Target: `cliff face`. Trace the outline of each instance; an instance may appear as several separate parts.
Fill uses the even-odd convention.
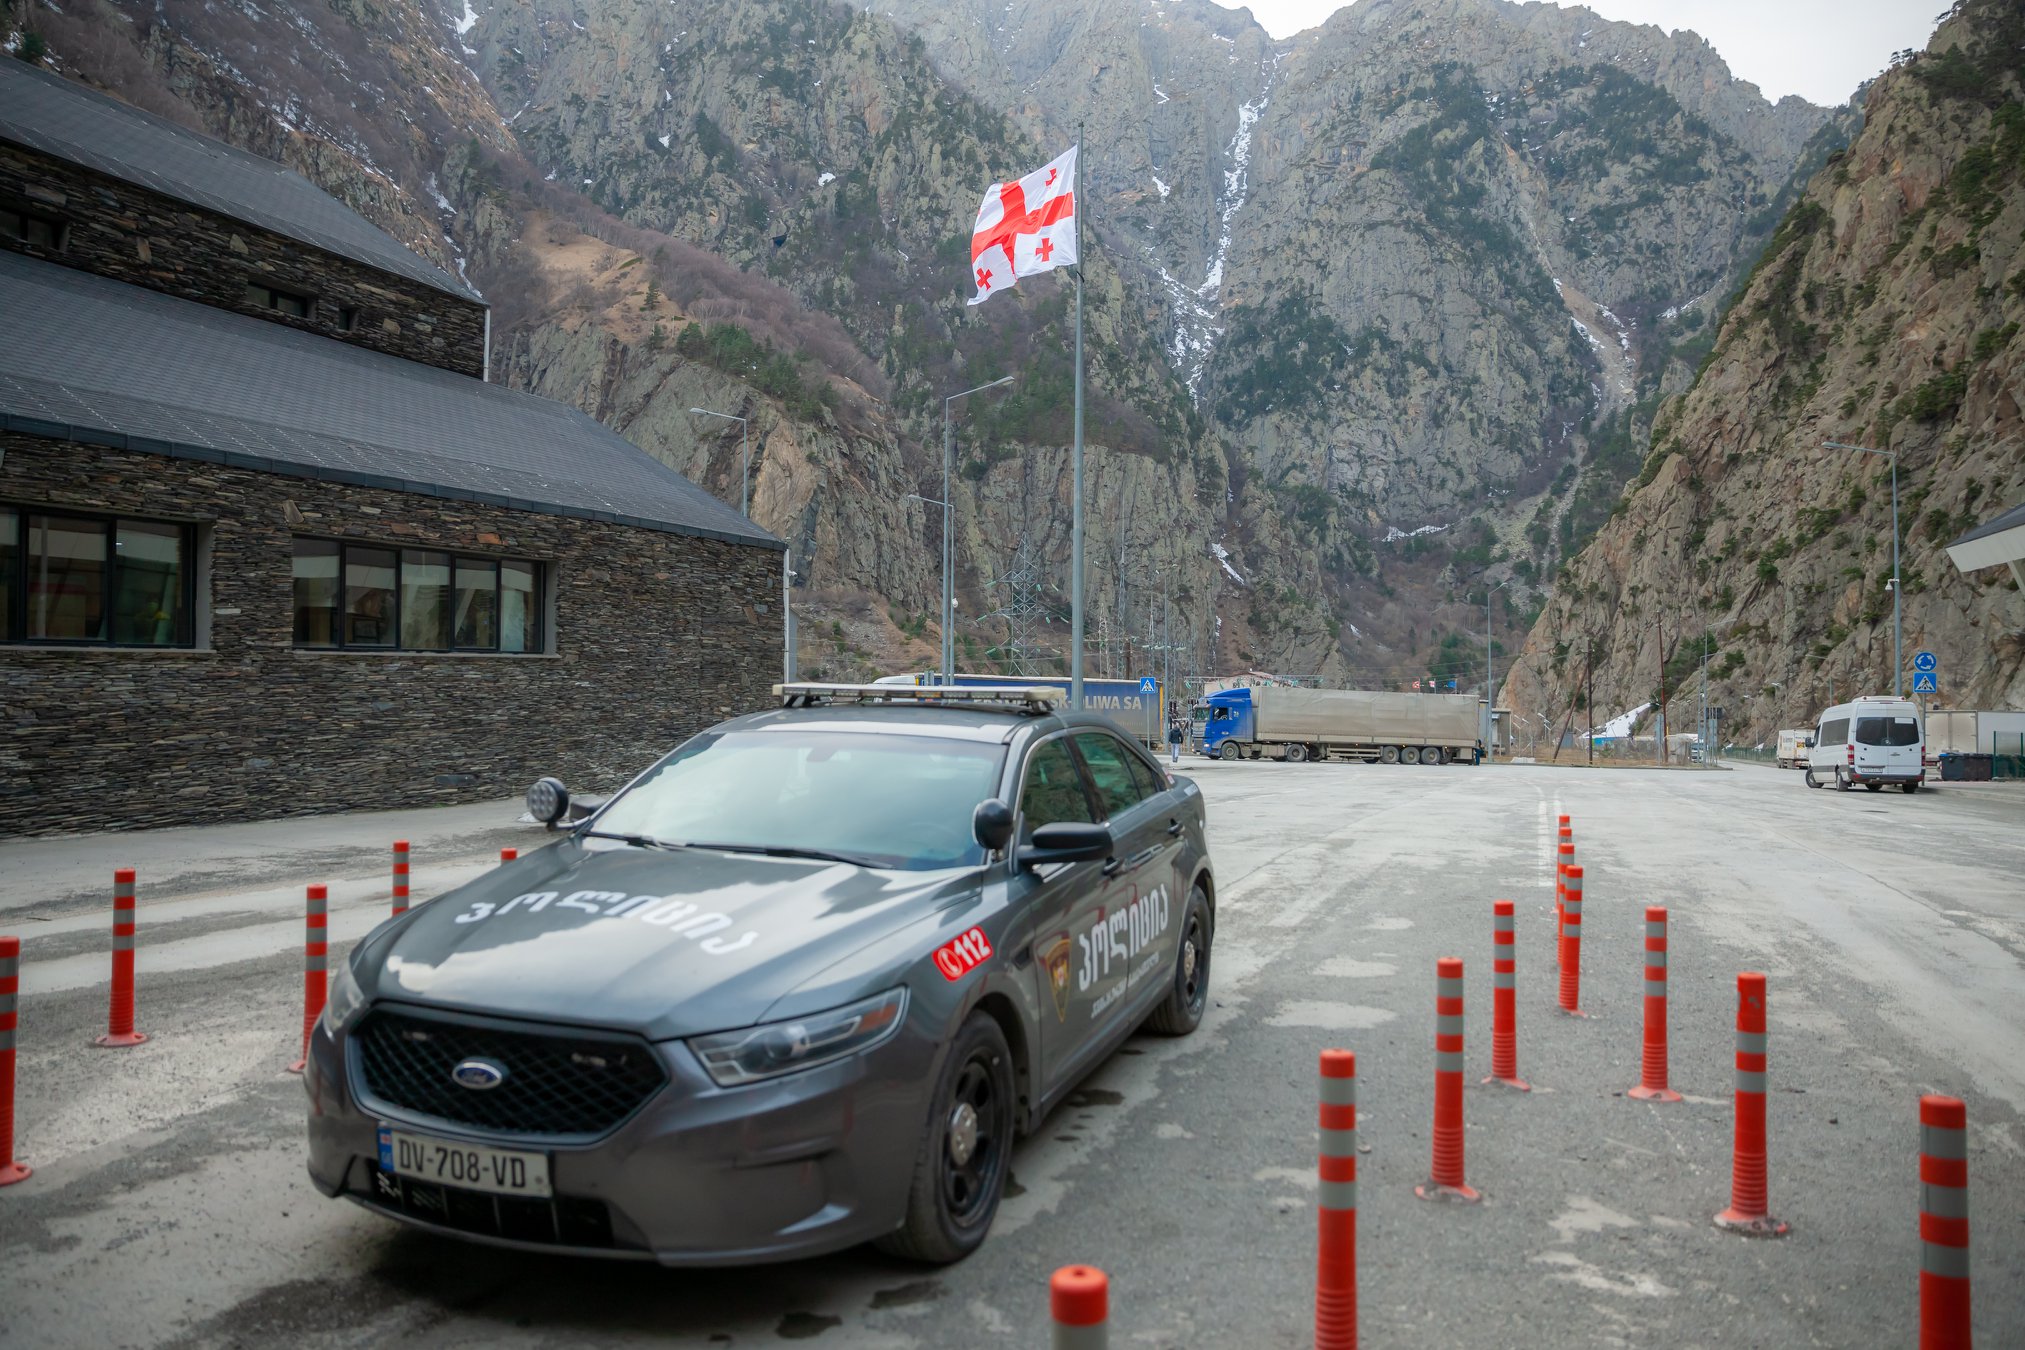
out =
[[[1715,348],[1693,389],[1659,409],[1639,481],[1591,545],[1565,568],[1505,690],[1510,703],[1559,729],[1577,703],[1592,645],[1597,721],[1655,697],[1663,661],[1671,692],[1698,697],[1705,627],[1712,703],[1727,710],[1729,739],[1754,744],[1782,726],[1805,725],[1833,698],[1892,690],[1891,465],[1884,458],[1823,447],[1829,439],[1893,452],[1898,473],[1904,650],[1938,653],[1941,701],[1954,706],[2017,706],[2025,696],[2025,602],[2003,568],[1962,576],[1942,551],[1956,536],[2025,497],[2025,342],[2025,78],[2025,20],[2011,4],[1958,5],[1925,52],[1870,89],[1861,136],[1811,179],[1720,327]]]

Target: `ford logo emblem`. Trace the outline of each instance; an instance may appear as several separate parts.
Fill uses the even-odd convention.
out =
[[[506,1074],[504,1067],[491,1060],[472,1058],[458,1063],[451,1071],[450,1075],[454,1082],[467,1089],[483,1091],[497,1087],[504,1081]]]

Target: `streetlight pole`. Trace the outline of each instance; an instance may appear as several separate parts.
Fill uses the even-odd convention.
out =
[[[1903,697],[1903,680],[1901,602],[1902,587],[1899,572],[1899,548],[1900,538],[1896,476],[1897,452],[1831,441],[1823,441],[1825,447],[1883,456],[1890,461],[1892,510],[1892,574],[1890,583],[1893,594],[1894,644],[1893,696]]]
[[[1495,723],[1494,712],[1492,648],[1492,605],[1495,594],[1513,582],[1511,577],[1493,587],[1488,587],[1486,595],[1486,683],[1482,726],[1486,760],[1494,759],[1494,733]]]
[[[750,519],[749,504],[749,474],[750,468],[749,445],[749,426],[747,417],[723,413],[699,407],[689,408],[691,414],[712,416],[738,422],[741,426],[742,460],[741,513]]]
[[[953,622],[954,600],[953,594],[951,480],[953,457],[953,433],[952,406],[954,401],[970,394],[1012,383],[1014,376],[1008,375],[987,383],[946,396],[943,469],[942,592],[941,620],[942,642],[942,684],[953,685],[954,643]]]

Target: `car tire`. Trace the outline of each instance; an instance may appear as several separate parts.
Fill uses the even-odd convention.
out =
[[[1145,1026],[1156,1033],[1168,1036],[1190,1035],[1199,1024],[1207,1006],[1213,933],[1213,918],[1204,888],[1198,883],[1191,890],[1182,928],[1169,995],[1147,1018]]]
[[[949,1264],[962,1259],[981,1246],[992,1224],[1008,1175],[1014,1128],[1014,1078],[1009,1047],[998,1023],[983,1012],[973,1012],[959,1029],[938,1075],[920,1152],[913,1170],[904,1223],[874,1244],[888,1254],[923,1263]],[[968,1120],[959,1121],[959,1112],[968,1110]]]
[[[1820,790],[1824,785],[1816,779],[1811,768],[1810,766],[1804,770],[1804,781],[1807,788]]]
[[[1843,769],[1839,768],[1835,772],[1835,779],[1836,789],[1841,792],[1847,792],[1852,790],[1853,785],[1846,776]]]
[[[1219,757],[1226,762],[1235,762],[1240,759],[1242,752],[1239,746],[1235,742],[1227,741],[1219,748]]]
[[[1864,786],[1868,792],[1878,792],[1882,791],[1884,785],[1880,783],[1866,783]]]
[[[1386,746],[1379,751],[1379,759],[1381,763],[1389,765],[1400,762],[1401,753],[1398,747]]]
[[[1291,743],[1286,746],[1283,753],[1286,762],[1295,763],[1305,762],[1308,757],[1307,747],[1303,744],[1297,743]]]
[[[1902,784],[1902,791],[1907,795],[1913,795],[1920,789],[1921,785],[1918,781],[1913,781]]]

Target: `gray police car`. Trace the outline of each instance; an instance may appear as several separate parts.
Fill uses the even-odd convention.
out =
[[[868,1242],[925,1262],[958,1260],[984,1240],[1005,1187],[1011,1146],[1137,1028],[1186,1035],[1204,1015],[1215,904],[1201,795],[1098,715],[1058,711],[1059,689],[783,685],[781,709],[721,723],[682,744],[554,843],[380,925],[337,971],[307,1059],[309,1172],[318,1189],[420,1227],[500,1245],[687,1264],[737,1264],[804,1256]],[[539,818],[558,822],[570,807],[561,785],[546,779],[529,796]]]

